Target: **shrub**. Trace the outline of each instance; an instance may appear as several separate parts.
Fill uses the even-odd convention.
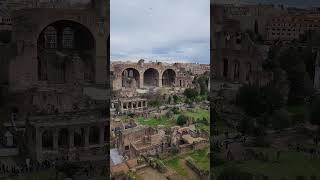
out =
[[[174,103],[178,103],[180,99],[179,98],[177,95],[173,95],[173,99]]]
[[[261,115],[265,113],[270,114],[275,110],[280,108],[283,104],[283,98],[279,90],[271,86],[268,86],[260,88],[260,87],[252,85],[246,85],[242,87],[238,90],[238,92],[236,102],[238,106],[239,106],[245,111],[247,115],[256,117]]]
[[[184,115],[180,115],[177,119],[177,124],[181,126],[185,124],[186,124],[186,123],[188,119],[188,117]]]
[[[192,99],[192,100],[196,98],[198,95],[198,93],[196,89],[187,88],[186,90],[185,88],[184,94],[188,99]]]

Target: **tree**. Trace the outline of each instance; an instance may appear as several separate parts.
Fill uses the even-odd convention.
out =
[[[172,98],[169,94],[168,101],[167,100],[168,104],[171,104]]]
[[[185,88],[184,95],[189,99],[194,100],[198,95],[198,93],[196,89],[187,88],[186,90]]]
[[[289,47],[280,53],[276,60],[280,63],[281,68],[286,71],[287,76],[290,83],[288,102],[290,104],[300,104],[304,103],[304,98],[311,95],[313,92],[312,81],[310,77],[313,77],[314,71],[314,57],[311,47],[301,48],[303,49],[293,47]]]
[[[179,100],[179,97],[177,95],[173,95],[173,99],[175,104],[177,104]]]
[[[253,85],[246,85],[242,87],[238,90],[238,92],[236,102],[238,106],[239,106],[244,110],[246,114],[250,116],[257,117],[264,113],[271,114],[275,109],[279,109],[283,104],[283,98],[279,90],[272,86],[268,86],[260,88],[260,87]]]
[[[188,117],[184,115],[179,115],[181,116],[178,116],[177,120],[177,124],[181,126],[185,124],[186,124],[186,123],[188,119]]]
[[[200,88],[200,95],[204,95],[208,94],[208,90],[209,76],[207,75],[200,75],[200,76],[196,78],[196,83],[198,83]]]

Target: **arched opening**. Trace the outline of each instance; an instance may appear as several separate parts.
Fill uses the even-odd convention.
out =
[[[42,147],[43,149],[52,150],[53,148],[53,132],[50,130],[45,130],[42,134]]]
[[[229,59],[223,59],[223,75],[226,79],[228,76],[228,72],[229,70],[228,65],[229,67],[228,60]]]
[[[143,78],[144,76],[144,86],[147,87],[151,87],[158,86],[159,78],[159,73],[156,69],[152,68],[147,69],[144,73]]]
[[[176,74],[174,70],[170,69],[168,69],[164,71],[162,77],[162,85],[164,86],[168,86],[170,87],[175,85]]]
[[[122,87],[141,88],[140,87],[140,75],[139,71],[133,68],[129,68],[125,69],[122,73]]]
[[[46,81],[49,83],[63,83],[86,82],[94,82],[95,78],[95,40],[88,28],[76,22],[64,20],[57,21],[45,27],[38,37],[37,44],[38,76],[38,80],[42,81]]]
[[[233,68],[234,74],[234,79],[237,80],[239,79],[240,75],[240,64],[238,60],[235,60],[234,65],[234,70]]]
[[[64,128],[59,131],[58,139],[58,143],[59,147],[66,148],[69,146],[69,134],[68,129]]]
[[[99,127],[95,126],[91,126],[93,127],[90,127],[89,138],[89,144],[99,144],[100,135],[100,131]]]
[[[83,147],[85,143],[85,132],[84,128],[77,128],[79,129],[75,129],[74,134],[74,146],[77,147]]]

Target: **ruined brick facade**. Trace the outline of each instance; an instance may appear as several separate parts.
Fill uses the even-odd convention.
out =
[[[112,82],[113,90],[117,90],[129,88],[136,88],[159,87],[180,87],[184,88],[191,87],[194,75],[202,74],[209,71],[209,65],[184,63],[178,63],[170,64],[158,62],[151,62],[145,63],[144,60],[140,60],[138,63],[120,62],[113,62],[111,65]]]
[[[35,6],[31,8],[23,8],[12,12],[12,42],[5,46],[11,51],[4,56],[6,71],[0,83],[13,100],[4,107],[15,117],[7,120],[12,122],[13,129],[17,129],[15,124],[24,124],[21,132],[17,132],[13,134],[23,133],[26,135],[23,143],[29,156],[34,160],[41,161],[48,159],[62,158],[73,161],[104,159],[107,151],[105,147],[107,142],[107,122],[108,118],[106,112],[108,97],[107,83],[109,78],[107,71],[109,69],[108,60],[109,18],[107,17],[109,4],[105,1],[91,1],[91,6],[84,8],[63,8]]]

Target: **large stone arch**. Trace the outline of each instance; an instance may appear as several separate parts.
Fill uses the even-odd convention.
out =
[[[105,84],[107,81],[107,60],[108,56],[106,50],[108,46],[107,41],[109,33],[108,23],[107,19],[99,19],[98,14],[92,9],[73,9],[41,8],[34,9],[28,9],[15,11],[13,14],[13,41],[17,43],[17,53],[16,60],[10,64],[10,76],[9,83],[15,88],[29,88],[38,83],[37,47],[37,43],[39,35],[48,25],[58,21],[70,21],[81,24],[88,29],[95,39],[95,78],[95,84]]]
[[[94,37],[88,28],[77,22],[66,20],[59,20],[61,21],[56,21],[48,25],[42,30],[37,39],[37,50],[38,72],[38,80],[53,83],[62,83],[80,81],[95,82],[95,62],[96,54],[95,48],[96,46]],[[47,45],[50,40],[48,42],[47,31],[49,28],[54,30],[56,35],[55,40],[55,45],[53,46]],[[65,34],[66,30],[69,31],[68,38]]]
[[[137,88],[141,88],[140,85],[140,81],[141,77],[139,70],[138,70],[135,68],[132,67],[128,67],[124,69],[121,74],[122,86],[123,87],[130,87],[135,86]]]
[[[160,85],[160,74],[158,70],[154,68],[149,68],[145,70],[143,74],[143,83],[144,87],[156,87],[154,86],[159,87]]]
[[[175,72],[176,71],[170,68],[166,69],[165,69],[162,74],[162,86],[168,86],[170,87],[175,86],[177,73]]]

